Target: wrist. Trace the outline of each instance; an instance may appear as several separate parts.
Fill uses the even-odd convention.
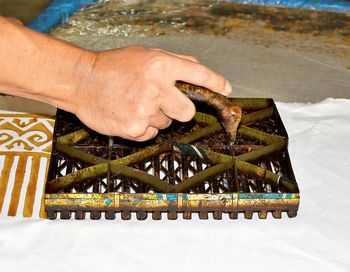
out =
[[[64,63],[60,75],[55,75],[53,78],[53,91],[48,93],[45,89],[42,93],[46,102],[55,106],[76,114],[79,109],[82,99],[88,89],[91,88],[91,72],[93,68],[94,61],[97,53],[78,48],[72,46],[69,53],[69,57],[64,59]],[[61,65],[58,65],[59,68]]]

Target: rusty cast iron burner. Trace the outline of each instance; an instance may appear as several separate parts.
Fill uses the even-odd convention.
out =
[[[292,169],[287,149],[288,136],[272,99],[229,99],[235,110],[235,117],[239,113],[239,120],[227,120],[237,125],[232,134],[227,127],[227,122],[214,102],[210,104],[207,98],[199,100],[207,102],[196,102],[197,112],[193,120],[186,123],[174,122],[168,129],[161,131],[155,139],[142,143],[128,141],[116,137],[112,139],[89,130],[74,116],[58,109],[56,120],[55,138],[45,196],[45,206],[49,218],[54,220],[59,212],[61,219],[70,219],[73,213],[76,219],[84,219],[88,212],[91,219],[100,219],[103,212],[106,219],[115,219],[117,213],[121,213],[121,219],[130,219],[133,212],[140,221],[146,219],[148,214],[152,214],[152,219],[159,220],[163,214],[167,214],[168,219],[176,219],[179,213],[183,214],[183,218],[190,219],[193,213],[197,213],[201,219],[207,219],[209,214],[213,214],[213,219],[221,219],[223,213],[227,213],[231,219],[237,218],[239,213],[243,213],[245,218],[250,219],[256,211],[260,218],[266,218],[270,211],[274,218],[280,218],[283,211],[290,217],[296,217],[299,203],[299,190]],[[183,90],[185,86],[176,85]]]

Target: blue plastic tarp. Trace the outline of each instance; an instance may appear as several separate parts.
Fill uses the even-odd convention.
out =
[[[97,0],[54,0],[40,15],[29,23],[28,27],[40,32],[48,32],[52,28],[62,23],[67,20],[71,16],[72,16],[75,11],[85,5],[91,4]]]

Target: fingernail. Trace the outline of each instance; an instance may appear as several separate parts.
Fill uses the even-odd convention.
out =
[[[230,83],[228,82],[230,81],[226,81],[225,88],[225,90],[224,90],[226,94],[227,95],[231,93],[232,91],[232,87]]]

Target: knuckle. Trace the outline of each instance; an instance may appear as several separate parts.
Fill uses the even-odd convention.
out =
[[[157,128],[162,129],[164,129],[170,126],[172,122],[172,119],[165,117],[167,118],[165,118],[162,120],[161,121],[157,127]]]
[[[143,124],[139,122],[130,124],[128,126],[125,134],[129,137],[132,138],[138,138],[144,135],[146,131],[147,128],[146,125]]]
[[[137,107],[135,111],[135,113],[137,117],[138,118],[142,119],[149,114],[149,112],[147,108],[148,107],[146,107],[142,105],[141,105]]]
[[[146,93],[145,92],[146,97],[152,99],[152,104],[154,104],[156,99],[157,100],[160,97],[161,93],[159,89],[160,88],[154,87],[149,87],[151,88],[147,88]],[[152,111],[152,113],[153,113],[155,109],[153,108],[155,107],[151,107]]]
[[[165,61],[164,54],[159,52],[153,51],[154,52],[151,51],[145,61],[144,66],[144,76],[146,80],[153,80],[158,78],[160,73],[164,72]]]
[[[158,52],[166,52],[162,50],[163,49],[157,48],[149,48],[150,50]]]
[[[154,106],[152,106],[152,103],[143,103],[143,105],[138,106],[135,113],[136,113],[137,118],[141,119],[142,120],[146,120],[152,117],[156,112],[156,110]]]
[[[136,45],[129,47],[135,50],[141,50],[146,48],[140,45]]]
[[[187,56],[188,59],[194,62],[199,62],[198,59],[192,56]]]
[[[137,139],[134,140],[138,141],[146,141],[151,139],[155,137],[158,133],[158,129],[149,129],[146,134],[142,136],[137,138]]]
[[[162,52],[154,51],[153,51],[149,53],[148,65],[151,70],[153,69],[157,69],[157,70],[162,68],[164,64],[165,56]]]
[[[196,112],[196,110],[194,104],[192,102],[188,104],[190,105],[186,105],[186,107],[183,107],[179,112],[179,121],[183,122],[187,122],[191,120],[194,116]]]

